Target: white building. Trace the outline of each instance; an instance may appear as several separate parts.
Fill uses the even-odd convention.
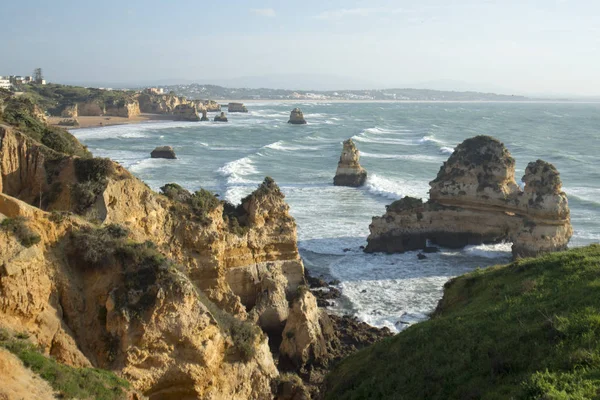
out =
[[[0,88],[3,89],[10,89],[12,86],[10,80],[5,77],[0,77]]]

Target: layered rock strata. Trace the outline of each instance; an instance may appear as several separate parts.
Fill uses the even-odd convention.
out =
[[[295,108],[291,111],[290,115],[290,119],[289,117],[288,123],[293,124],[307,124],[307,122],[304,117],[303,113],[299,108]]]
[[[490,136],[478,136],[466,140],[458,146],[441,168],[435,180],[430,183],[430,198],[425,204],[422,200],[406,197],[386,207],[386,213],[381,217],[373,217],[366,252],[401,252],[426,248],[428,240],[441,246],[456,248],[485,243],[512,242],[513,257],[535,256],[541,253],[565,249],[573,233],[566,194],[561,189],[562,184],[557,170],[553,165],[541,160],[529,163],[522,179],[525,185],[524,190],[520,189],[515,180],[515,161],[502,143]]]
[[[174,118],[179,120],[186,121],[201,121],[199,116],[196,107],[193,105],[185,104],[181,104],[174,107],[173,114]]]
[[[351,138],[343,142],[343,147],[342,151],[334,179],[334,186],[342,186],[359,187],[365,184],[367,177],[367,171],[359,164],[360,154]]]

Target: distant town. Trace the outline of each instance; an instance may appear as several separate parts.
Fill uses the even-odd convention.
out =
[[[202,84],[181,84],[152,87],[136,87],[116,89],[105,87],[97,88],[109,91],[126,91],[133,90],[139,92],[144,90],[157,95],[168,93],[185,97],[191,100],[202,99],[227,100],[275,100],[298,101],[523,101],[532,100],[524,96],[477,92],[469,91],[445,91],[425,89],[398,88],[394,89],[364,90],[313,91],[263,88],[256,89],[250,88],[228,88],[216,85]],[[45,85],[46,81],[43,76],[41,68],[36,68],[32,76],[21,76],[17,75],[5,76],[0,76],[0,89],[19,91],[23,89],[22,85],[34,84]]]

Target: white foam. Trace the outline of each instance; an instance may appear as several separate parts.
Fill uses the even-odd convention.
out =
[[[468,255],[481,257],[488,258],[500,258],[510,256],[511,254],[512,243],[505,242],[507,243],[503,243],[488,245],[484,244],[475,246],[469,246],[465,247],[463,251]]]
[[[360,152],[361,157],[369,158],[388,159],[392,159],[407,160],[425,162],[436,163],[440,163],[440,157],[418,154],[411,154],[407,155],[403,154],[377,154],[364,152]]]
[[[412,141],[404,139],[381,138],[381,137],[374,138],[370,138],[363,135],[355,135],[351,137],[355,141],[368,143],[387,144],[398,144],[410,146],[416,145]]]
[[[567,196],[571,196],[588,202],[600,204],[600,187],[570,187],[562,189],[567,193]]]
[[[265,146],[263,147],[265,148],[282,151],[294,151],[303,150],[314,151],[322,149],[318,146],[314,146],[292,145],[283,145],[284,141],[278,141]]]
[[[432,143],[441,144],[444,142],[442,142],[434,137],[435,136],[423,136],[419,141],[419,143]]]
[[[402,180],[403,179],[393,180],[379,176],[376,174],[372,174],[368,176],[365,187],[367,191],[376,195],[384,197],[391,200],[397,200],[405,196],[409,196],[413,197],[422,198],[426,197],[428,190],[427,184],[422,182]]]
[[[454,150],[453,148],[449,147],[441,147],[440,149],[440,153],[445,154],[453,154]]]
[[[227,163],[222,167],[217,170],[221,175],[226,177],[229,184],[244,183],[248,183],[252,181],[249,181],[243,177],[258,173],[258,171],[255,167],[252,161],[249,157],[245,157]]]

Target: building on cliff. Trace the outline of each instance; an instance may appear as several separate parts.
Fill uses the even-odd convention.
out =
[[[426,248],[427,241],[446,247],[455,248],[485,243],[512,242],[513,257],[535,256],[541,253],[566,249],[573,232],[571,224],[567,196],[561,189],[562,184],[557,170],[553,165],[541,160],[529,163],[522,180],[526,184],[522,191],[515,181],[515,161],[502,143],[490,136],[478,136],[466,140],[458,146],[441,168],[436,178],[430,182],[430,197],[428,201],[406,197],[387,206],[383,217],[373,217],[366,252],[401,252]]]

